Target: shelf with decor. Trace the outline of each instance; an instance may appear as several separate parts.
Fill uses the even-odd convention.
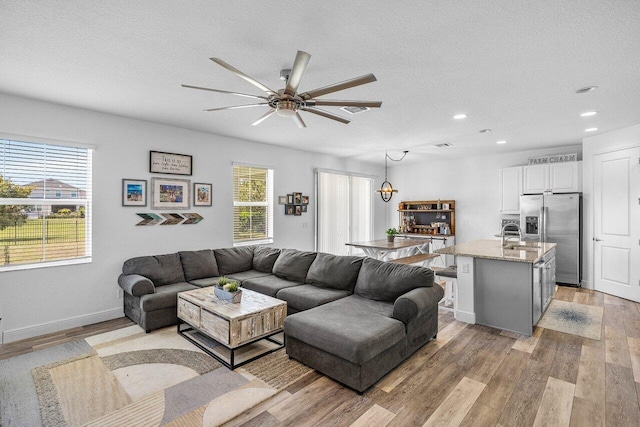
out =
[[[404,201],[400,202],[398,207],[399,217],[399,229],[401,233],[411,234],[445,236],[451,236],[455,235],[455,200],[425,200],[421,201]]]

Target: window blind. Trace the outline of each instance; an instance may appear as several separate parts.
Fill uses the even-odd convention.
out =
[[[373,240],[373,207],[372,200],[373,190],[372,178],[322,171],[317,171],[318,212],[317,225],[317,251],[340,255],[350,254],[351,247],[345,245],[346,242]]]
[[[91,260],[91,162],[92,150],[82,147],[0,139],[0,269],[6,270],[32,265],[73,260]]]
[[[273,169],[251,166],[233,165],[233,207],[234,211],[233,220],[233,227],[234,245],[253,243],[272,243],[273,237]]]

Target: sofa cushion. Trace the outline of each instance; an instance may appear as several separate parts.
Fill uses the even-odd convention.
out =
[[[219,276],[218,268],[215,256],[213,250],[205,249],[207,250],[191,251],[183,251],[179,253],[184,273],[185,280],[190,281],[199,279]]]
[[[375,300],[393,302],[398,297],[418,287],[428,287],[433,286],[434,273],[429,269],[417,266],[405,265],[380,261],[370,258],[366,258],[363,262],[355,286],[354,293],[363,297]]]
[[[306,278],[306,283],[316,285],[321,287],[345,290],[352,292],[356,283],[357,277],[362,264],[363,258],[354,256],[340,256],[323,253],[318,253],[315,259],[309,269]]]
[[[253,258],[254,246],[243,246],[241,247],[219,249],[214,249],[214,252],[217,263],[220,276],[225,276],[229,274],[253,269]]]
[[[250,270],[231,274],[225,277],[237,281],[241,284],[246,280],[261,277],[269,276],[272,274],[258,271],[254,270]]]
[[[216,284],[219,278],[220,277],[207,277],[209,278],[204,278],[200,279],[190,280],[189,283],[201,288],[203,287],[207,287],[212,286]]]
[[[179,254],[172,254],[138,257],[129,259],[124,262],[122,271],[124,275],[134,274],[138,274],[149,278],[155,286],[161,286],[185,281],[184,274]]]
[[[275,262],[280,254],[280,249],[263,246],[258,246],[254,248],[253,265],[253,269],[260,272],[267,273],[272,273],[273,266]]]
[[[287,307],[297,311],[303,311],[351,295],[351,291],[321,287],[309,284],[305,284],[298,286],[288,287],[277,292],[276,297],[287,302]]]
[[[285,319],[284,326],[285,335],[296,339],[358,365],[365,363],[377,355],[394,346],[405,338],[405,325],[400,321],[389,317],[394,306],[390,303],[369,300],[356,295],[352,295],[320,306],[315,308],[290,315]]]
[[[252,290],[275,298],[279,290],[294,286],[298,286],[302,284],[301,282],[296,282],[283,279],[273,275],[270,275],[261,277],[244,280],[241,287]]]
[[[177,307],[177,293],[179,292],[197,289],[197,287],[185,282],[181,282],[177,283],[171,284],[156,288],[156,293],[144,295],[140,297],[140,306],[143,311],[148,312],[166,308]]]
[[[273,274],[281,278],[301,283],[304,283],[307,273],[317,254],[316,252],[308,252],[291,249],[284,249],[281,252],[273,267]]]

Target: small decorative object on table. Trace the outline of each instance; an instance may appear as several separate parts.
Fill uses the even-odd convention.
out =
[[[218,279],[217,283],[214,287],[214,293],[217,298],[221,300],[230,302],[235,303],[240,303],[242,296],[242,291],[239,287],[238,282],[232,281],[223,276]]]
[[[387,241],[392,243],[393,241],[394,243],[395,235],[399,233],[398,232],[396,229],[397,228],[390,228],[386,230],[387,237]]]

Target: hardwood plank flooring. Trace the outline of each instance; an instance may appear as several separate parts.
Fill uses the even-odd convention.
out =
[[[420,349],[401,365],[361,395],[316,372],[309,374],[276,395],[229,422],[227,426],[286,426],[290,425],[339,426],[419,426],[423,425],[498,426],[568,425],[573,426],[640,426],[640,304],[593,291],[558,286],[557,299],[604,308],[601,340],[593,340],[537,327],[532,338],[478,325],[470,325],[456,321],[452,313],[443,311],[439,315],[439,332],[437,338]],[[123,318],[29,339],[0,346],[0,360],[100,333],[132,325],[130,320]]]

